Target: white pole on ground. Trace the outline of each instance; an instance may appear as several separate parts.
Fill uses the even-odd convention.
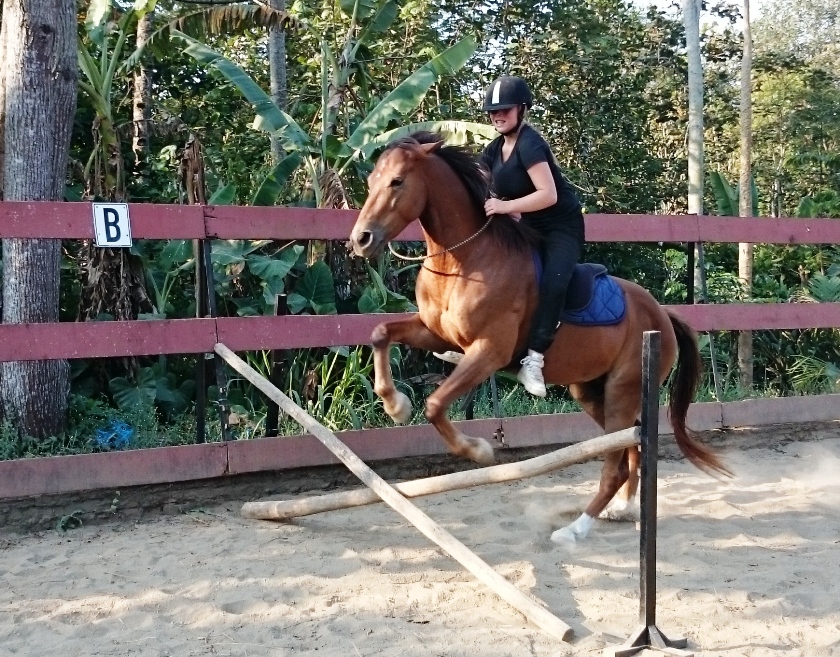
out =
[[[412,498],[483,485],[512,481],[537,476],[592,459],[601,454],[634,446],[639,443],[639,427],[627,429],[581,442],[541,456],[518,462],[476,469],[395,484],[392,486],[405,497]],[[241,515],[248,519],[282,520],[340,509],[367,505],[381,501],[380,497],[370,488],[326,494],[302,499],[278,501],[248,502],[243,505]]]
[[[448,553],[504,601],[521,613],[531,622],[551,636],[566,641],[573,633],[571,627],[549,612],[542,602],[522,592],[505,579],[459,541],[406,499],[372,470],[331,432],[319,423],[223,344],[217,343],[214,349],[231,367],[241,374],[320,441],[358,477],[390,506],[415,526],[418,530]]]

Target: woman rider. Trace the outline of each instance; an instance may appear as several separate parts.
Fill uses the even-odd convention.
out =
[[[584,240],[584,221],[579,201],[572,187],[563,175],[545,139],[525,121],[527,112],[533,103],[533,96],[526,82],[520,77],[502,76],[491,84],[486,91],[483,108],[499,136],[487,145],[481,157],[491,176],[491,197],[484,203],[487,216],[498,214],[521,215],[521,221],[539,234],[543,267],[537,308],[532,319],[528,343],[528,355],[522,359],[518,379],[532,395],[544,397],[546,392],[542,369],[544,361],[543,354],[553,341],[573,269],[580,257]]]

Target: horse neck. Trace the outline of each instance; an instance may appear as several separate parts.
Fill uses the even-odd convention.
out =
[[[429,192],[426,206],[419,218],[426,237],[427,246],[430,253],[453,247],[474,235],[486,222],[485,216],[474,204],[466,187],[448,165],[438,157],[429,157],[426,162],[427,182]],[[473,245],[466,244],[458,249],[458,255],[465,255]]]

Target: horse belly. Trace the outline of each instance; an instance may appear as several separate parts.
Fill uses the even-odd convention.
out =
[[[596,327],[570,325],[566,324],[560,330],[545,355],[544,375],[546,382],[558,385],[566,385],[594,380],[610,372],[622,355],[625,334],[620,325]]]

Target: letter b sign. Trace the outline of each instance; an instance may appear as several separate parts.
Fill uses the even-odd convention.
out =
[[[92,203],[95,237],[95,244],[100,247],[132,247],[128,205],[117,203]]]

